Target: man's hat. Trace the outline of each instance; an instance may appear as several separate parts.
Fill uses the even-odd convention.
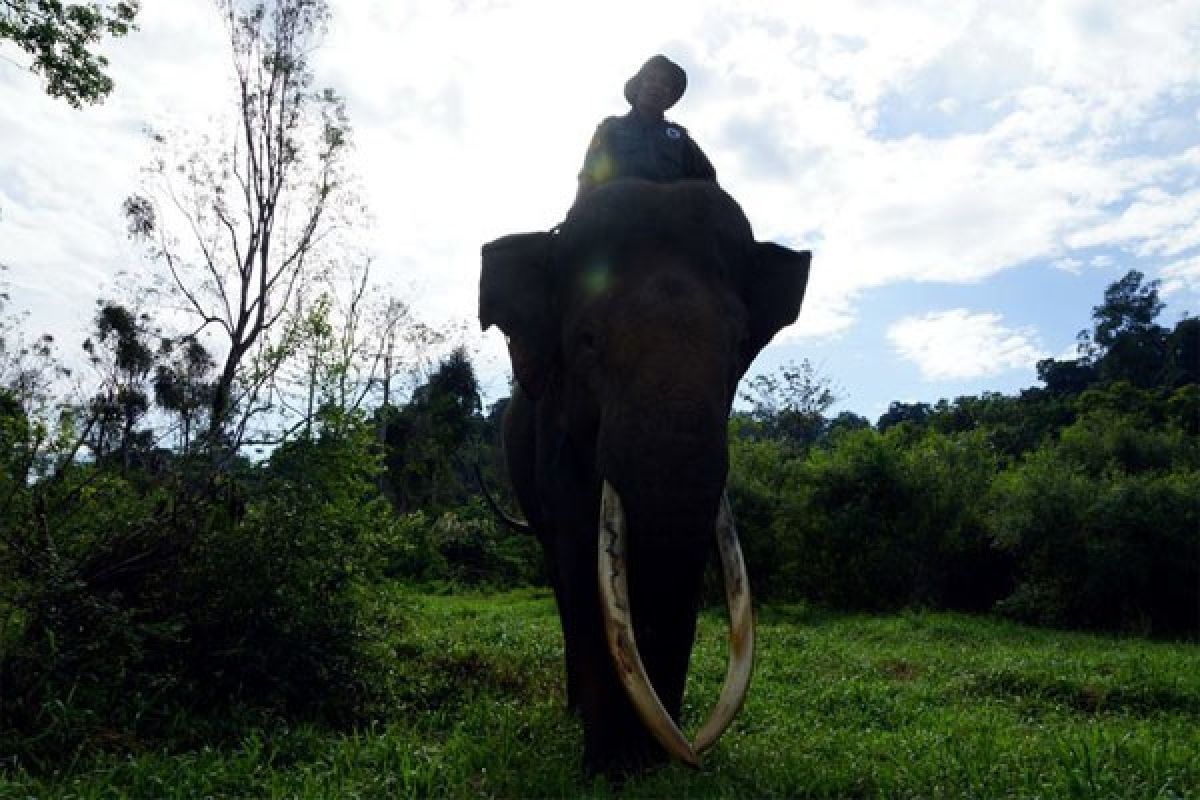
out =
[[[659,54],[652,57],[645,62],[635,75],[628,80],[624,88],[624,96],[631,106],[635,103],[641,81],[646,73],[652,69],[662,69],[669,75],[671,81],[673,96],[667,107],[673,106],[683,95],[687,85],[687,79],[685,71],[678,65],[663,55]]]

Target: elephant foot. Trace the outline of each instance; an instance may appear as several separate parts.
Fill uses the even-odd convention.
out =
[[[639,728],[634,735],[619,738],[615,735],[606,737],[593,737],[597,741],[585,741],[584,768],[589,775],[601,775],[612,781],[623,782],[625,778],[641,773],[650,768],[666,765],[671,760],[665,750],[645,731]]]
[[[601,776],[618,785],[623,783],[626,779],[640,775],[654,768],[666,766],[671,760],[659,747],[659,753],[639,752],[635,753],[627,752],[617,755],[598,755],[585,753],[583,765],[585,774],[591,777]]]

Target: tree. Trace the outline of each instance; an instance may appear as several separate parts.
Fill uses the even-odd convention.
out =
[[[1176,326],[1167,339],[1166,346],[1166,363],[1162,383],[1165,387],[1176,388],[1191,385],[1200,384],[1200,317],[1185,317]]]
[[[1075,395],[1083,391],[1096,380],[1096,367],[1085,358],[1070,360],[1059,360],[1049,358],[1040,360],[1036,364],[1037,377],[1046,384],[1046,388],[1051,394],[1060,396]]]
[[[9,309],[11,298],[6,281],[0,281],[0,385],[6,392],[8,400],[18,404],[26,417],[45,417],[53,403],[53,390],[56,382],[70,375],[70,370],[61,365],[57,357],[54,337],[49,334],[42,334],[32,339],[28,337],[24,324],[29,316],[28,312],[12,313]],[[7,268],[0,263],[0,273]]]
[[[122,0],[118,2],[65,4],[59,0],[0,0],[0,39],[9,39],[34,58],[30,70],[45,77],[47,94],[64,99],[76,109],[84,103],[98,103],[108,96],[114,86],[106,71],[108,60],[94,49],[103,36],[122,37],[134,29],[134,21],[139,11],[140,0]]]
[[[94,338],[89,337],[82,345],[92,364],[102,372],[102,384],[92,402],[92,412],[96,419],[92,439],[92,447],[98,459],[103,458],[115,449],[123,469],[129,468],[135,443],[135,427],[151,406],[147,382],[155,366],[156,352],[149,338],[154,335],[148,314],[139,314],[118,303],[100,302],[94,322]]]
[[[1144,282],[1144,275],[1136,270],[1131,270],[1107,287],[1102,304],[1093,307],[1093,329],[1080,331],[1077,336],[1079,357],[1067,360],[1045,359],[1037,363],[1037,374],[1051,394],[1060,397],[1073,397],[1094,385],[1126,381],[1143,388],[1174,384],[1181,379],[1186,381],[1186,367],[1181,371],[1178,359],[1180,339],[1172,339],[1171,332],[1154,322],[1165,306],[1158,295],[1159,281]]]
[[[162,355],[165,361],[157,366],[154,381],[155,401],[159,407],[178,416],[178,441],[180,450],[186,452],[191,448],[194,433],[201,422],[205,411],[211,404],[213,383],[208,379],[215,364],[206,348],[193,336],[186,336],[177,342],[169,340],[165,342]]]
[[[295,427],[310,435],[317,412],[327,413],[334,410],[343,420],[362,408],[369,398],[377,397],[384,406],[389,402],[392,377],[398,361],[405,361],[404,353],[397,352],[398,339],[417,327],[408,305],[394,297],[386,296],[381,287],[371,282],[370,260],[359,266],[328,276],[322,289],[313,300],[300,294],[297,305],[300,319],[298,353],[300,364],[290,375],[295,389],[300,389],[301,397],[284,397],[283,406],[300,420]]]
[[[932,407],[927,403],[922,402],[910,403],[899,401],[890,402],[888,409],[879,419],[876,426],[879,431],[883,432],[892,427],[906,422],[918,427],[922,426],[929,418],[933,411]]]
[[[1111,348],[1120,336],[1149,330],[1155,326],[1154,321],[1165,306],[1157,294],[1161,282],[1156,280],[1143,285],[1144,275],[1140,271],[1130,270],[1120,279],[1106,288],[1103,304],[1094,307],[1092,316],[1095,323],[1092,338],[1096,345],[1106,349]]]
[[[483,428],[478,380],[464,347],[459,347],[445,357],[426,383],[414,390],[410,403],[401,409],[387,407],[380,409],[385,432],[387,480],[393,501],[402,510],[449,506],[461,501],[474,492],[466,487],[474,481],[469,474],[473,459],[463,459],[464,451],[478,446],[479,431]]]
[[[1157,385],[1162,378],[1166,360],[1168,331],[1154,322],[1165,305],[1158,296],[1159,281],[1144,282],[1144,275],[1136,270],[1132,270],[1106,288],[1103,304],[1093,307],[1094,326],[1091,333],[1083,331],[1079,336],[1086,363],[1094,364],[1097,379],[1101,382],[1127,381],[1144,388]]]
[[[798,364],[789,363],[781,367],[778,375],[760,374],[749,380],[740,396],[742,400],[751,404],[751,417],[762,426],[767,437],[787,439],[797,444],[808,444],[819,434],[824,422],[823,414],[837,401],[830,378],[820,374],[807,358]]]
[[[314,90],[309,58],[329,15],[326,0],[269,0],[240,13],[233,0],[218,0],[226,21],[236,78],[235,129],[214,149],[197,148],[182,158],[162,151],[148,171],[146,193],[129,197],[125,204],[131,234],[148,242],[153,256],[167,266],[168,284],[198,323],[193,335],[210,329],[219,333],[219,361],[208,410],[207,444],[234,452],[245,442],[252,419],[273,409],[279,369],[296,348],[298,321],[293,302],[297,288],[331,266],[333,235],[348,226],[352,198],[344,163],[351,141],[342,99],[331,89]],[[161,151],[167,148],[167,138],[159,133],[154,138]]]
[[[867,429],[871,427],[870,421],[865,417],[850,411],[842,411],[825,425],[824,438],[829,441],[845,432]]]

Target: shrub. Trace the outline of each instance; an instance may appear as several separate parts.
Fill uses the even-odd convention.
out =
[[[1062,434],[1060,442],[1047,445],[997,479],[991,495],[991,525],[996,542],[1016,557],[1021,580],[997,610],[1023,620],[1058,626],[1122,629],[1164,633],[1194,632],[1200,625],[1195,592],[1200,580],[1200,472],[1193,466],[1195,442],[1178,430],[1157,428],[1132,416],[1101,410],[1084,416]]]
[[[391,523],[390,511],[374,486],[377,470],[369,430],[355,425],[336,433],[280,447],[264,465],[239,464],[232,470],[214,474],[208,464],[177,461],[168,477],[133,479],[96,467],[79,467],[22,488],[25,500],[12,506],[30,511],[6,532],[0,554],[0,683],[0,750],[14,753],[31,766],[55,763],[84,743],[120,745],[131,737],[170,735],[179,710],[192,709],[187,728],[218,732],[233,707],[334,722],[352,718],[368,701],[377,663],[367,593],[379,570],[377,541]]]
[[[386,574],[397,579],[427,583],[443,582],[462,587],[510,588],[544,583],[540,545],[533,536],[508,530],[499,524],[491,511],[480,500],[476,500],[434,518],[422,511],[403,515],[385,548]]]
[[[990,548],[978,503],[995,469],[995,457],[981,434],[947,436],[901,423],[882,434],[872,430],[847,431],[828,448],[817,448],[787,465],[779,493],[781,500],[771,526],[770,552],[762,554],[777,565],[768,585],[773,597],[810,599],[839,608],[878,609],[914,604],[962,608],[986,608],[999,594],[1008,576],[1004,558]]]
[[[783,500],[783,484],[790,464],[796,457],[796,448],[789,442],[743,436],[741,429],[747,422],[736,418],[731,422],[729,478],[727,482],[728,492],[754,596],[763,599],[787,596],[790,580],[779,557],[780,545],[776,540],[773,525]],[[710,602],[721,602],[723,597],[719,570],[715,563],[708,573],[705,593]]]

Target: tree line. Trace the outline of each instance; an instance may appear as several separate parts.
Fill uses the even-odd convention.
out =
[[[1080,332],[1076,359],[1045,359],[1036,366],[1042,384],[1011,395],[992,393],[927,403],[892,403],[874,424],[854,414],[821,416],[832,402],[826,386],[801,369],[787,369],[752,410],[733,418],[731,490],[749,552],[746,559],[761,597],[810,601],[842,609],[877,610],[913,606],[995,612],[1044,625],[1194,635],[1200,626],[1200,319],[1186,315],[1170,328],[1158,323],[1163,307],[1157,283],[1132,270],[1106,290],[1103,302],[1093,308],[1093,328]]]

